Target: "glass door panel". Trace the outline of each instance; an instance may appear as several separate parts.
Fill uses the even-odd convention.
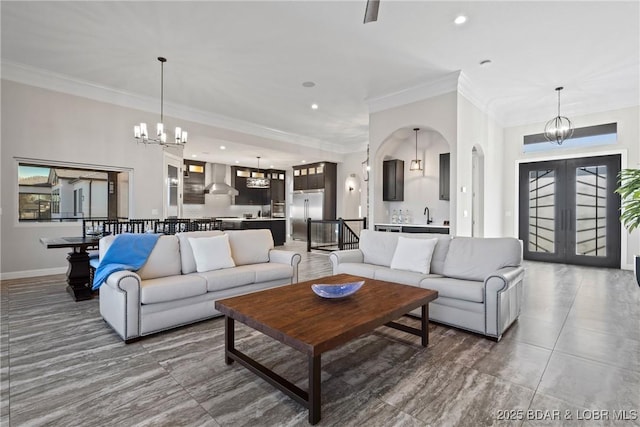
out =
[[[528,206],[529,218],[529,229],[528,250],[534,252],[555,253],[555,195],[556,191],[555,180],[555,170],[534,170],[529,172],[529,202]]]
[[[579,167],[575,169],[576,177],[576,221],[575,225],[576,255],[585,255],[606,257],[607,253],[606,240],[607,229],[606,231],[607,200],[606,196],[607,184],[607,165],[587,167]]]

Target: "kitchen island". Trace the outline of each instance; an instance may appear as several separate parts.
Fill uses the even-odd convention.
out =
[[[222,230],[266,229],[271,230],[275,246],[279,246],[284,245],[286,238],[286,218],[279,218],[260,217],[256,218],[215,218],[222,221]]]
[[[376,223],[374,226],[376,231],[400,232],[409,233],[427,233],[446,234],[450,234],[450,225],[422,224],[405,224],[383,223]]]

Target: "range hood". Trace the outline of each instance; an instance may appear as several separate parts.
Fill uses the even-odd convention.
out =
[[[207,163],[206,166],[209,170],[205,176],[208,176],[211,181],[205,186],[204,193],[207,194],[218,194],[235,196],[239,194],[239,193],[236,189],[225,183],[227,166],[223,164],[211,163]]]

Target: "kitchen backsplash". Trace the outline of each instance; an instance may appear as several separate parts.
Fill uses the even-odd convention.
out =
[[[205,204],[184,204],[182,217],[187,218],[216,217],[242,217],[246,214],[251,214],[256,218],[259,210],[263,216],[269,213],[270,205],[263,206],[249,205],[232,205],[230,202],[230,196],[222,195],[213,195],[207,194],[205,197]]]

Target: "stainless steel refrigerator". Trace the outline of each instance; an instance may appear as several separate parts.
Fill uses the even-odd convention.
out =
[[[323,220],[324,190],[311,191],[297,192],[293,194],[293,202],[290,208],[290,221],[292,229],[292,239],[297,240],[307,240],[307,226],[306,221],[308,217],[314,220]]]

